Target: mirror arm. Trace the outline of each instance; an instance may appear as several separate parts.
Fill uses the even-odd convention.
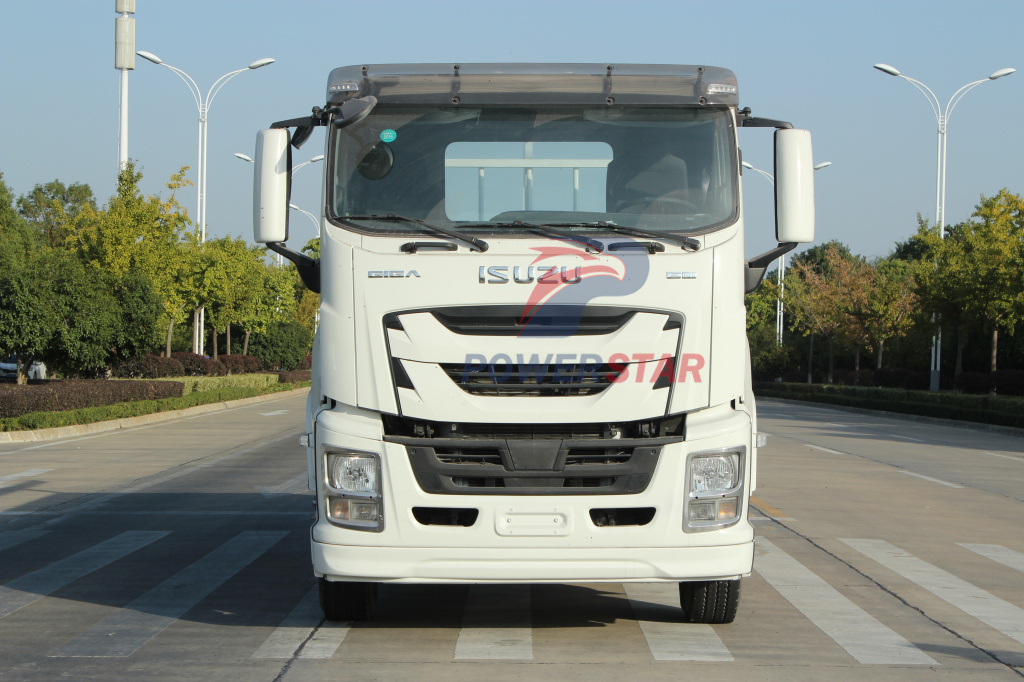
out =
[[[797,242],[791,242],[787,243],[781,243],[775,248],[770,250],[747,261],[747,267],[744,272],[745,286],[745,293],[750,293],[757,289],[763,279],[768,266],[773,261],[777,258],[791,251],[797,246]]]
[[[764,127],[780,129],[792,129],[793,125],[788,122],[780,120],[766,118],[752,117],[742,119],[741,127]]]
[[[315,293],[320,293],[320,261],[309,257],[304,254],[290,250],[283,243],[273,242],[264,245],[269,249],[290,260],[296,267],[303,283],[309,290]]]

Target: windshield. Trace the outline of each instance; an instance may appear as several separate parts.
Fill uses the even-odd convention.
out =
[[[333,131],[330,145],[328,215],[366,232],[419,232],[417,225],[399,220],[374,220],[372,216],[403,216],[448,229],[472,226],[475,233],[520,231],[514,223],[584,225],[606,223],[660,232],[704,233],[730,224],[737,216],[736,167],[732,116],[727,108],[626,108],[536,107],[475,109],[378,106],[364,121]]]

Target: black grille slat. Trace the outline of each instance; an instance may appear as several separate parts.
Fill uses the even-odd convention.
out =
[[[582,309],[578,306],[548,306],[530,318],[523,319],[523,306],[465,306],[430,311],[435,318],[451,332],[462,335],[481,336],[516,336],[525,333],[549,336],[607,335],[619,330],[632,318],[636,311],[628,311],[600,309]]]
[[[527,364],[488,367],[468,366],[458,363],[441,363],[441,368],[460,389],[474,395],[579,396],[594,395],[606,390],[620,375],[623,368],[613,369],[609,364],[595,365],[548,365],[539,367]]]

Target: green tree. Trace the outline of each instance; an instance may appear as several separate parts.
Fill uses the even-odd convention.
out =
[[[51,247],[74,246],[75,237],[81,230],[83,225],[94,219],[96,212],[96,203],[91,189],[88,184],[76,183],[66,186],[57,179],[44,185],[37,184],[30,193],[18,198],[18,210],[28,223],[38,231]]]
[[[778,343],[776,330],[777,304],[780,292],[777,283],[777,270],[768,273],[759,287],[744,297],[747,312],[746,328],[751,357],[752,368],[755,376],[772,377],[780,377],[789,359],[789,347]]]
[[[274,321],[268,326],[265,332],[254,337],[252,345],[252,354],[260,358],[265,367],[286,370],[294,370],[302,364],[312,344],[312,335],[306,327],[296,320],[292,319]]]
[[[962,373],[962,353],[970,327],[984,329],[990,334],[990,372],[997,369],[998,331],[1002,329],[1012,334],[1016,323],[1024,316],[1024,199],[1004,188],[994,197],[982,197],[970,220],[949,228],[945,239],[940,239],[934,231],[921,226],[915,238],[925,250],[935,267],[922,267],[917,272],[918,294],[927,308],[941,314],[942,325],[951,325],[957,329],[957,356],[955,374]]]

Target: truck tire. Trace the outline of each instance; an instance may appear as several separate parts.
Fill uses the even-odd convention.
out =
[[[332,582],[320,577],[319,582],[319,597],[320,605],[326,619],[336,621],[360,621],[367,620],[371,617],[377,601],[377,583],[347,582]]]
[[[720,580],[714,581],[680,582],[679,586],[681,607],[688,621],[696,623],[715,624],[732,623],[735,618],[739,601],[741,580]]]

